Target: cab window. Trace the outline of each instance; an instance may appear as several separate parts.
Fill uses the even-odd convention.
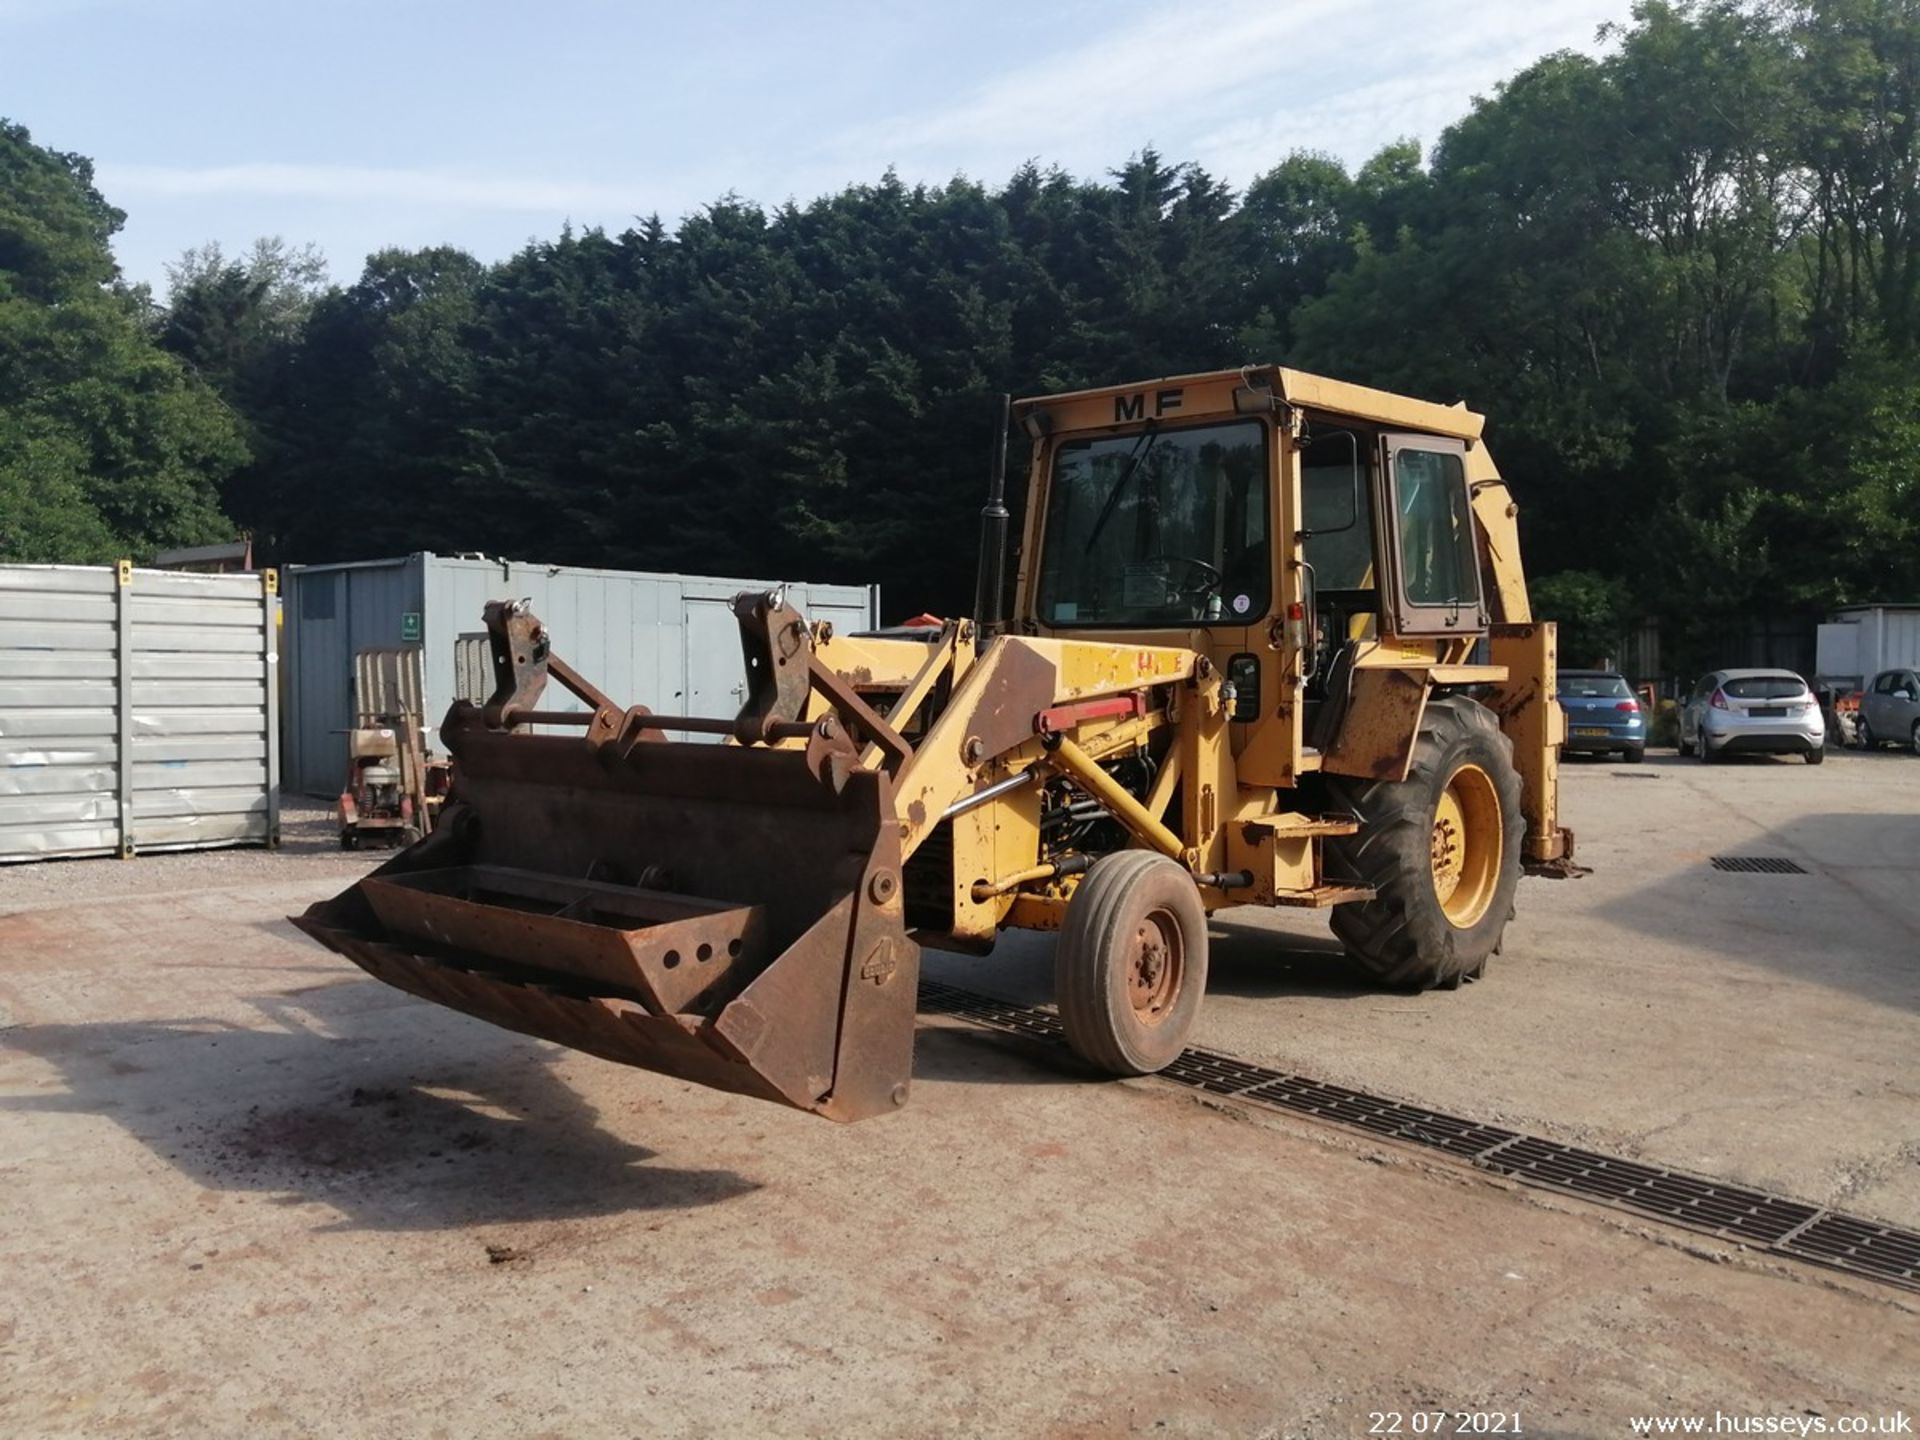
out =
[[[1372,517],[1364,450],[1352,432],[1337,431],[1317,436],[1303,449],[1301,475],[1305,527],[1309,532],[1304,552],[1315,573],[1317,587],[1322,591],[1366,590],[1374,587],[1374,565]]]
[[[1397,626],[1400,633],[1440,633],[1478,630],[1483,624],[1476,538],[1464,461],[1464,447],[1458,442],[1421,436],[1388,436],[1386,443],[1386,500],[1390,503],[1393,532],[1388,544],[1395,571]]]
[[[1399,520],[1399,550],[1405,599],[1412,605],[1460,605],[1478,602],[1478,581],[1461,456],[1405,448],[1395,454],[1394,481]]]
[[[1055,451],[1049,484],[1037,597],[1038,619],[1058,627],[1143,626],[1222,621],[1249,625],[1266,614],[1270,600],[1267,427],[1256,419],[1061,442]]]

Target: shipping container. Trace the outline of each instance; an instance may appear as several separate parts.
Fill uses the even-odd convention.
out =
[[[642,703],[662,712],[731,716],[744,699],[744,668],[730,599],[741,590],[769,590],[782,582],[588,569],[424,552],[388,560],[289,568],[285,574],[288,683],[285,749],[288,788],[318,797],[338,794],[345,773],[345,733],[363,706],[356,692],[356,657],[365,650],[418,649],[428,748],[438,751],[438,726],[456,697],[484,702],[491,688],[482,612],[488,600],[528,600],[549,631],[555,651],[620,704]],[[804,614],[848,632],[878,624],[878,587],[790,582],[786,593]],[[542,707],[579,710],[578,702],[554,684]]]
[[[197,575],[119,566],[0,566],[0,862],[279,842],[275,577],[266,574]]]
[[[1887,604],[1846,607],[1832,612],[1828,622],[1818,626],[1814,683],[1841,692],[1859,689],[1879,671],[1897,667],[1920,668],[1920,604]]]

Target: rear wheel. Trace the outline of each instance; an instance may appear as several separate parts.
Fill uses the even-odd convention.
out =
[[[1092,1065],[1116,1075],[1141,1075],[1162,1069],[1181,1053],[1204,994],[1207,968],[1206,916],[1195,883],[1186,870],[1161,854],[1126,850],[1102,858],[1091,867],[1069,906],[1056,951],[1056,998],[1069,1047]]]
[[[1511,759],[1511,744],[1488,709],[1465,697],[1443,697],[1428,704],[1407,780],[1370,782],[1328,777],[1333,797],[1362,821],[1359,833],[1326,842],[1330,871],[1374,890],[1374,899],[1335,907],[1332,930],[1362,967],[1385,983],[1412,988],[1451,987],[1480,975],[1510,919],[1521,866],[1522,819],[1519,780]]]
[[[1806,751],[1804,757],[1807,764],[1816,765],[1823,763],[1825,752],[1823,747],[1816,747]]]
[[[1645,758],[1645,752],[1643,747],[1630,747],[1622,752],[1623,758],[1627,763],[1634,764],[1643,763]]]

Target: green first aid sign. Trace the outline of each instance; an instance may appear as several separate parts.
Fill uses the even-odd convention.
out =
[[[423,639],[422,612],[403,612],[400,639],[404,642],[418,642]]]

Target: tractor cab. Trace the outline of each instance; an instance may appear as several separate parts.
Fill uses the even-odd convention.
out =
[[[1512,532],[1504,486],[1479,442],[1482,416],[1271,366],[1018,401],[1014,410],[1033,443],[1026,529],[1016,584],[1015,623],[1025,633],[1184,645],[1209,655],[1233,689],[1232,743],[1245,778],[1286,785],[1338,747],[1357,668],[1466,665],[1496,616],[1499,596],[1485,593],[1481,560],[1489,514],[1502,534]]]

